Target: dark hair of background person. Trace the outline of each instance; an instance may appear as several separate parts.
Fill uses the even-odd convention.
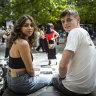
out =
[[[12,44],[16,42],[14,41],[19,38],[25,39],[26,35],[21,31],[21,29],[25,23],[27,21],[25,20],[30,20],[31,21],[34,28],[34,33],[33,31],[32,37],[31,35],[28,39],[28,42],[30,46],[30,48],[33,46],[36,40],[37,36],[37,27],[32,17],[28,15],[23,15],[25,16],[21,16],[16,23],[16,25],[14,27],[13,31],[11,33],[11,37],[9,41],[9,45],[11,49]]]
[[[46,34],[50,34],[52,32],[51,29],[52,24],[50,23],[48,23],[46,29]]]
[[[38,25],[38,27],[40,30],[44,30],[44,26],[42,25]]]

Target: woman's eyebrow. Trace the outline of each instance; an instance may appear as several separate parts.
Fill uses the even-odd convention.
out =
[[[34,24],[32,23],[23,23],[26,24]]]

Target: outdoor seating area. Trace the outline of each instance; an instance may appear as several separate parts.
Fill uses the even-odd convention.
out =
[[[0,96],[96,96],[96,18],[95,20],[96,14],[96,0],[0,0],[0,57]]]

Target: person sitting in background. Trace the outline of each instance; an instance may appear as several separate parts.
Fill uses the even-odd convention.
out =
[[[7,84],[9,89],[18,94],[29,94],[38,90],[39,90],[39,89],[51,84],[51,77],[46,77],[48,78],[43,77],[35,76],[35,71],[33,65],[33,55],[31,53],[31,48],[34,44],[36,40],[37,34],[36,36],[36,32],[37,28],[35,23],[32,17],[28,15],[23,15],[25,16],[21,16],[16,23],[14,27],[14,29],[12,33],[11,31],[11,35],[9,43],[10,48],[9,55],[9,62],[7,76]]]

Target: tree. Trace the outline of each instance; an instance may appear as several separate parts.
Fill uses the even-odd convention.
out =
[[[76,6],[80,14],[82,24],[83,23],[87,23],[85,22],[90,23],[95,23],[96,21],[95,16],[96,18],[96,1],[94,0],[79,0],[76,2]]]
[[[37,23],[46,24],[49,22],[53,22],[52,21],[56,22],[58,19],[59,15],[61,11],[62,10],[67,7],[71,5],[67,5],[66,0],[13,0],[13,1],[9,3],[5,3],[5,7],[1,8],[2,14],[0,17],[2,18],[1,20],[3,21],[9,19],[9,18],[15,21],[21,16],[25,14],[29,14],[29,15],[33,16],[33,17]]]
[[[66,8],[71,8],[69,7],[76,8],[78,10],[81,18],[81,21],[82,23],[87,22],[92,23],[96,22],[95,15],[96,17],[96,11],[95,13],[96,7],[96,1],[94,0],[12,0],[12,2],[6,3],[5,1],[4,6],[5,7],[1,7],[0,10],[0,21],[8,20],[11,19],[15,22],[19,17],[25,14],[29,14],[29,15],[33,16],[34,20],[35,18],[36,23],[44,24],[44,25],[48,23],[49,22],[54,22],[54,23],[58,21],[60,13],[62,13],[60,12]],[[3,1],[5,0],[1,0]]]

